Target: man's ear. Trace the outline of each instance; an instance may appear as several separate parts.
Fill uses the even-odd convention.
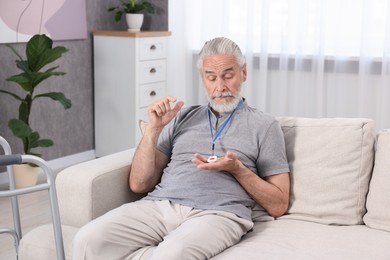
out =
[[[243,78],[243,82],[245,82],[247,77],[247,75],[246,62],[243,66],[242,70]]]

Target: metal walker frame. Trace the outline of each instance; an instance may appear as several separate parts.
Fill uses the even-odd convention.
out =
[[[57,257],[58,260],[65,260],[62,232],[57,198],[53,171],[44,160],[39,157],[31,155],[12,154],[11,149],[8,143],[4,138],[0,136],[0,144],[4,151],[4,155],[0,155],[0,166],[6,166],[7,168],[9,185],[9,190],[4,190],[0,191],[0,198],[6,197],[10,198],[11,202],[13,217],[13,221],[14,227],[12,228],[7,227],[3,228],[0,228],[0,234],[5,233],[10,234],[14,238],[17,257],[19,256],[19,243],[22,238],[22,234],[20,217],[18,200],[18,196],[21,195],[44,190],[48,190],[54,234]],[[46,176],[46,180],[44,183],[33,186],[21,188],[16,188],[14,174],[12,164],[33,163],[41,168]]]

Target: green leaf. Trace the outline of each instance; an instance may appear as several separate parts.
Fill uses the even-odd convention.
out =
[[[69,109],[72,105],[71,100],[67,98],[66,97],[63,93],[59,92],[49,92],[51,93],[46,93],[35,96],[34,99],[42,97],[48,97],[52,99],[61,103],[65,109]]]
[[[30,147],[33,148],[33,146],[32,145],[40,139],[40,136],[38,132],[33,132],[28,136],[29,144],[30,142]]]
[[[7,81],[14,82],[20,85],[25,91],[30,92],[32,89],[32,84],[30,76],[26,73],[21,73],[23,74],[14,75],[6,79]]]
[[[13,134],[17,137],[22,139],[26,138],[32,133],[32,129],[24,122],[22,120],[16,119],[11,119],[8,124],[9,127]]]
[[[16,61],[16,66],[21,70],[26,73],[31,73],[31,71],[28,65],[28,62],[25,60],[16,60],[15,63]]]
[[[49,147],[54,145],[54,142],[52,140],[48,139],[41,139],[37,141],[32,144],[30,144],[31,149],[32,148],[41,147]]]
[[[143,2],[142,5],[142,9],[146,10],[146,12],[153,14],[155,13],[155,9],[154,5],[150,4],[152,3],[147,2]]]
[[[58,46],[45,52],[39,57],[39,61],[36,63],[34,68],[33,71],[38,71],[48,64],[53,62],[60,58],[62,55],[64,53],[68,51],[65,47],[61,46]]]
[[[31,82],[33,90],[36,86],[37,86],[43,81],[48,78],[52,76],[61,76],[67,74],[63,72],[56,72],[48,70],[49,71],[41,72],[33,72],[31,75]],[[55,68],[51,68],[53,69],[57,68],[56,66]]]
[[[9,95],[20,101],[23,101],[23,99],[19,96],[15,94],[8,91],[2,90],[0,90],[0,93],[4,93]]]
[[[40,139],[38,132],[32,132],[28,137],[29,145],[30,149],[40,147],[49,147],[55,144],[54,143],[52,140],[48,139]]]
[[[39,70],[35,70],[42,54],[43,53],[52,47],[53,42],[50,38],[45,35],[34,35],[28,42],[26,46],[26,54],[29,66],[32,71],[37,71]]]
[[[65,47],[61,46],[56,47],[52,48],[53,41],[50,38],[43,34],[44,35],[36,35],[31,38],[28,43],[26,49],[26,53],[29,66],[31,71],[38,72],[42,68],[48,64],[53,62],[62,56],[62,54],[68,51]]]
[[[114,21],[119,22],[120,21],[122,16],[122,15],[125,13],[121,11],[117,11],[114,16]]]

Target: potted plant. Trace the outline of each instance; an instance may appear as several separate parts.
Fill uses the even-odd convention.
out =
[[[54,66],[44,70],[44,67],[60,58],[68,50],[62,46],[52,47],[53,41],[45,35],[35,35],[27,42],[26,49],[26,60],[10,45],[6,45],[17,55],[16,66],[23,72],[6,78],[7,81],[17,83],[25,93],[25,96],[20,95],[17,91],[12,92],[0,89],[0,93],[6,94],[14,98],[20,102],[18,113],[18,118],[9,119],[8,126],[13,134],[22,141],[24,153],[42,157],[41,154],[32,151],[32,149],[40,147],[49,147],[54,144],[52,140],[48,139],[41,139],[40,134],[30,127],[30,115],[33,102],[38,99],[47,98],[60,102],[65,109],[71,108],[71,102],[62,92],[50,92],[38,94],[33,93],[41,82],[53,76],[60,76],[66,74],[57,70],[58,66]],[[15,176],[18,183],[18,176],[15,171]],[[29,186],[27,185],[18,185],[21,186]],[[21,167],[27,167],[25,165]]]
[[[107,10],[110,11],[115,11],[114,17],[114,21],[119,22],[121,19],[123,14],[125,14],[128,27],[128,31],[139,31],[143,23],[144,18],[144,14],[140,12],[144,11],[151,14],[155,13],[155,6],[149,2],[144,1],[139,3],[137,0],[120,0],[120,5],[116,7],[112,7]]]

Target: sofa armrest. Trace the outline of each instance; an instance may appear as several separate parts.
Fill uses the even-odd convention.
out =
[[[128,202],[138,200],[144,195],[131,192],[128,183],[128,177],[133,156],[135,149],[131,149],[125,151],[106,156],[78,164],[65,169],[59,173],[56,179],[56,183],[61,219],[62,224],[78,227],[82,226],[99,216],[114,208]]]

